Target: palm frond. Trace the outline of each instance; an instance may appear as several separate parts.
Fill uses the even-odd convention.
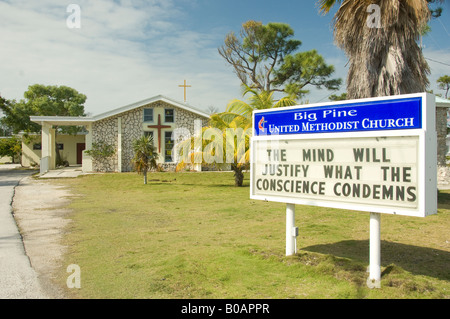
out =
[[[153,141],[152,137],[143,136],[135,140],[134,139],[132,146],[133,146],[134,156],[132,160],[132,163],[136,171],[140,174],[146,174],[148,170],[152,169],[157,167],[157,162],[158,154],[156,149],[153,145]]]
[[[244,116],[251,115],[251,114],[255,108],[251,105],[250,104],[240,100],[236,99],[234,99],[227,105],[226,112],[239,114]]]
[[[336,3],[340,4],[339,3],[342,1],[338,0],[320,0],[315,4],[319,7],[319,11],[323,14],[327,14]]]
[[[297,105],[297,102],[289,97],[284,97],[282,98],[274,104],[273,108],[285,107]]]

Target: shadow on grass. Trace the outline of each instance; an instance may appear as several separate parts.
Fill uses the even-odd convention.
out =
[[[382,267],[386,267],[390,265],[394,264],[413,274],[429,276],[443,280],[450,280],[450,252],[431,248],[408,245],[385,241],[381,241],[381,261]],[[337,256],[352,259],[369,264],[369,240],[349,240],[331,244],[315,245],[301,248],[301,250]]]
[[[195,183],[187,182],[172,180],[158,180],[154,179],[152,180],[148,180],[148,184],[155,185],[166,185],[171,183],[174,184],[181,186],[200,187],[210,187],[231,188],[235,189],[244,188],[248,188],[251,186],[245,182],[242,186],[238,187],[234,185],[234,182],[226,183],[220,183],[214,184],[210,181],[199,181]]]
[[[438,196],[438,208],[441,209],[449,209],[450,211],[450,193],[439,191]]]

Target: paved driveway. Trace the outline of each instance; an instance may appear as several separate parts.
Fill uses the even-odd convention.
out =
[[[12,215],[12,209],[11,204],[14,193],[14,189],[18,184],[21,179],[32,174],[32,171],[16,170],[9,166],[5,165],[0,165],[0,299],[20,299],[27,298],[31,299],[48,298],[43,293],[38,281],[36,273],[31,266],[29,259],[25,252],[23,243],[15,221]]]

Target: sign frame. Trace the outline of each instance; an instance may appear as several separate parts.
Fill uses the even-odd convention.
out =
[[[435,96],[428,93],[418,93],[392,96],[322,103],[303,105],[265,110],[257,110],[253,112],[254,133],[251,139],[250,164],[250,199],[270,201],[292,204],[309,205],[375,213],[394,214],[419,217],[424,217],[437,213],[437,145]],[[418,137],[417,188],[417,198],[418,204],[416,209],[412,209],[396,207],[384,207],[317,199],[316,200],[278,196],[258,195],[255,191],[255,171],[254,167],[256,159],[256,143],[262,141],[307,140],[316,140],[320,143],[321,139],[331,139],[375,137],[402,137],[400,136]],[[320,111],[344,107],[356,107],[370,103],[375,108],[377,103],[392,102],[419,97],[421,101],[420,112],[421,128],[382,130],[364,130],[339,132],[301,133],[277,135],[262,135],[256,134],[258,127],[255,117],[264,114],[269,115],[274,112],[280,113],[287,112],[292,113],[295,109],[302,113],[305,109],[312,110],[316,109]]]

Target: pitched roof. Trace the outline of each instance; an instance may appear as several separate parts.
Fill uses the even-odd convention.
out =
[[[436,96],[436,106],[441,107],[450,107],[450,100],[442,98],[443,97]]]
[[[92,118],[96,121],[101,120],[112,116],[132,110],[155,102],[162,101],[177,107],[206,118],[209,118],[209,115],[204,112],[184,103],[182,103],[162,95],[159,95],[154,97],[137,102],[115,109],[98,115]]]
[[[84,117],[56,116],[30,116],[31,121],[41,124],[41,123],[45,122],[52,125],[85,125],[101,120],[138,108],[155,102],[162,101],[184,110],[198,115],[205,118],[209,118],[208,114],[191,106],[181,102],[172,99],[162,95],[157,95],[157,96],[137,102],[106,112],[94,116]]]

